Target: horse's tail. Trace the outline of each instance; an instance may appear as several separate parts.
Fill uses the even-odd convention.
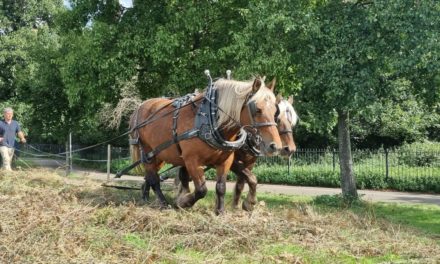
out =
[[[141,159],[140,149],[139,134],[137,127],[136,129],[137,123],[137,113],[139,110],[138,108],[132,115],[130,118],[129,126],[130,130],[133,129],[129,135],[130,155],[133,163]],[[145,169],[143,165],[141,164],[137,166],[133,169],[136,174],[141,174],[142,176],[145,172]]]

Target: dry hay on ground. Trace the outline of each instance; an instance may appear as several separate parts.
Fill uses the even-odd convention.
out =
[[[349,211],[325,213],[308,204],[300,203],[288,208],[268,209],[262,201],[251,215],[240,210],[230,211],[219,217],[214,215],[211,200],[209,205],[201,203],[189,210],[159,210],[142,203],[137,192],[120,191],[101,187],[100,183],[85,179],[66,179],[46,170],[33,170],[24,172],[0,173],[0,262],[43,263],[148,263],[156,262],[195,263],[202,261],[210,263],[240,262],[287,263],[307,263],[311,256],[321,254],[325,264],[344,255],[354,258],[378,258],[388,255],[396,255],[408,262],[421,263],[435,263],[440,260],[440,245],[434,241],[375,218],[367,214],[360,216]]]

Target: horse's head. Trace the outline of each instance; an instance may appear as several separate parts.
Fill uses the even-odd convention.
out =
[[[241,112],[241,122],[242,124],[252,128],[261,138],[260,151],[261,149],[263,155],[272,155],[277,153],[281,149],[282,145],[279,134],[276,128],[277,126],[275,121],[278,110],[274,93],[275,79],[267,86],[264,85],[264,78],[257,77],[252,84],[252,91]]]
[[[249,129],[251,133],[257,134],[261,139],[260,149],[264,155],[271,155],[275,154],[281,149],[282,145],[281,140],[276,127],[275,116],[277,111],[276,98],[273,91],[275,85],[274,81],[266,87],[264,83],[264,78],[257,77],[252,82],[244,82],[233,80],[221,79],[217,80],[214,84],[218,92],[218,105],[221,110],[219,114],[218,124],[225,129],[236,127],[238,123],[242,126]]]
[[[277,120],[278,126],[278,130],[283,146],[281,150],[281,155],[286,156],[290,155],[296,151],[296,146],[293,135],[293,127],[297,124],[298,120],[298,116],[294,109],[292,105],[293,101],[293,97],[291,95],[288,100],[283,99],[280,94],[277,97],[277,101],[279,109],[279,115]]]

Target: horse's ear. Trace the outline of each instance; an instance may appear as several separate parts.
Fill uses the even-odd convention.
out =
[[[283,99],[282,95],[279,93],[276,97],[276,104],[279,104]]]
[[[276,83],[276,78],[274,78],[267,86],[267,88],[271,90],[273,93],[274,91],[274,90]]]
[[[294,102],[293,96],[291,96],[293,95],[289,96],[288,101],[290,104],[293,104]]]
[[[263,82],[260,77],[257,77],[254,81],[253,85],[252,86],[252,92],[255,93],[260,89],[263,83]]]

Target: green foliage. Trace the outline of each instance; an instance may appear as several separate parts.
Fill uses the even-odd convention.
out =
[[[124,96],[121,90],[124,83],[136,77],[135,85],[142,99],[163,96],[176,96],[205,86],[206,80],[202,73],[208,67],[214,76],[223,76],[226,69],[232,69],[234,78],[243,79],[259,74],[278,78],[277,91],[296,95],[296,107],[301,117],[297,141],[304,146],[336,144],[335,130],[337,111],[348,110],[353,120],[353,135],[359,145],[388,142],[387,146],[422,140],[427,137],[438,139],[440,80],[438,30],[440,22],[438,1],[337,1],[333,0],[319,1],[290,0],[284,1],[219,1],[195,2],[179,0],[175,1],[135,1],[133,8],[123,8],[117,0],[102,1],[71,0],[71,9],[64,8],[62,0],[42,0],[16,1],[6,0],[1,2],[0,23],[0,98],[26,104],[32,109],[27,112],[29,132],[32,139],[48,142],[64,142],[70,128],[81,143],[97,143],[121,132],[103,128],[96,114],[105,105],[115,105]]]
[[[421,141],[427,137],[427,132],[433,125],[440,116],[416,100],[414,96],[408,95],[403,91],[401,91],[400,99],[374,103],[368,106],[352,119],[352,123],[351,127],[355,145],[361,148],[377,148],[382,145],[386,147],[392,147],[407,142]]]
[[[343,208],[345,209],[355,207],[363,206],[366,204],[360,199],[344,199],[344,198],[341,193],[336,195],[321,195],[314,198],[313,201],[314,204],[328,207]]]
[[[357,188],[362,189],[372,189],[377,190],[392,189],[400,191],[411,191],[440,193],[440,170],[430,172],[426,167],[425,169],[404,167],[399,170],[406,170],[406,173],[386,178],[384,169],[376,166],[372,168],[367,164],[359,165],[360,170],[355,170]],[[253,172],[257,177],[259,183],[277,184],[303,186],[311,186],[340,188],[340,179],[339,170],[334,171],[331,167],[323,167],[315,164],[310,166],[292,167],[289,175],[286,166],[277,165],[271,166],[260,165],[255,167]],[[210,180],[215,180],[215,171],[211,170],[206,173],[206,178]],[[399,171],[398,167],[394,167],[389,170]],[[230,176],[229,180],[234,180],[234,176]]]
[[[406,165],[411,166],[421,166],[419,167],[428,166],[440,166],[440,142],[416,142],[414,143],[405,145],[399,148],[399,152],[403,153],[399,157],[399,162]]]

